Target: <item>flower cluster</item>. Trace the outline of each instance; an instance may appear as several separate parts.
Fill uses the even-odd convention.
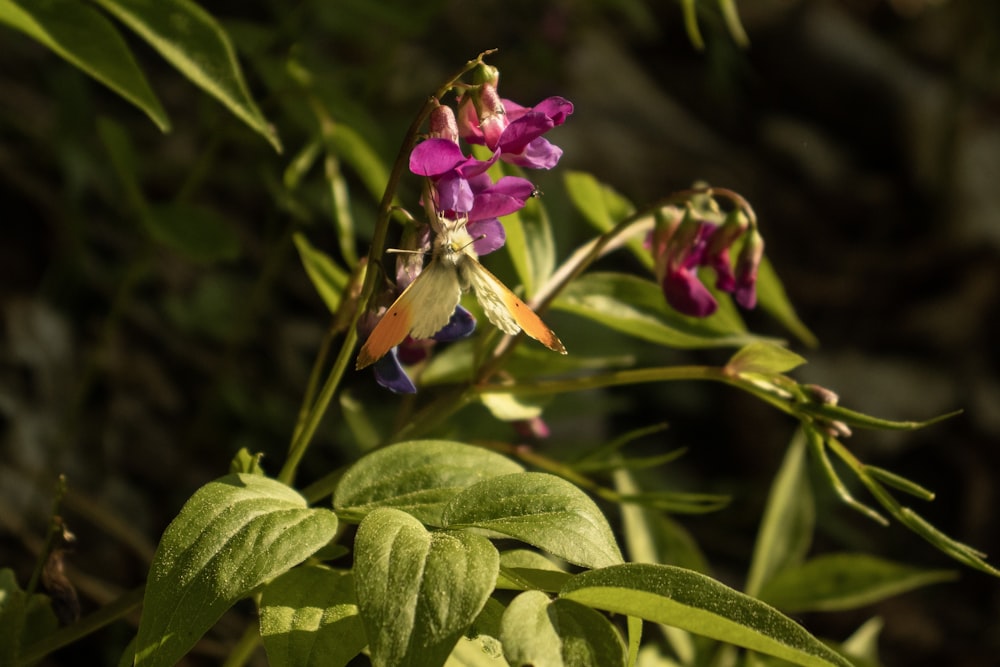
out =
[[[698,267],[710,267],[716,274],[716,288],[732,295],[741,308],[752,309],[756,304],[756,287],[757,275],[764,248],[763,240],[756,228],[748,225],[746,218],[740,211],[731,212],[722,222],[714,222],[696,213],[691,206],[683,210],[673,207],[667,207],[659,212],[649,243],[655,262],[655,273],[669,305],[682,314],[698,317],[707,317],[716,311],[718,304],[712,293],[700,280],[697,273]],[[742,243],[734,270],[729,252],[742,238]]]
[[[484,255],[503,247],[506,237],[500,218],[521,209],[535,192],[535,186],[525,178],[505,176],[494,182],[487,172],[498,160],[524,168],[550,169],[558,163],[563,151],[541,135],[563,123],[573,111],[573,104],[560,97],[551,97],[532,107],[525,107],[500,97],[497,91],[499,75],[497,69],[480,63],[474,73],[475,83],[467,87],[458,102],[458,114],[450,107],[439,104],[431,111],[427,138],[415,146],[409,158],[409,171],[428,180],[424,204],[436,218],[464,221],[477,255]],[[415,387],[402,366],[426,358],[433,341],[408,339],[374,364],[374,370],[378,383],[396,393],[414,393]],[[412,247],[418,254],[401,254],[397,262],[396,294],[401,293],[418,275],[423,264],[423,256],[432,248],[427,227]],[[434,341],[449,341],[470,335],[475,328],[475,320],[469,312],[459,306],[446,326],[432,337]],[[465,155],[462,142],[486,146],[491,152],[487,160]]]

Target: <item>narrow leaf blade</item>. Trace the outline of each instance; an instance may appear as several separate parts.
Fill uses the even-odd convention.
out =
[[[625,564],[582,573],[573,578],[561,591],[561,596],[598,609],[634,616],[674,626],[721,641],[778,657],[806,667],[850,667],[850,663],[811,635],[799,625],[768,605],[734,590],[707,576],[672,566],[647,564]]]
[[[214,18],[198,5],[188,0],[94,0],[133,30],[192,82],[217,99],[235,115],[260,134],[280,153],[281,145],[276,132],[263,116],[249,93],[233,47],[227,34]]]
[[[113,24],[91,7],[77,0],[0,0],[0,21],[28,35],[103,84],[139,108],[164,132],[170,129],[168,117],[135,61],[131,51]]]

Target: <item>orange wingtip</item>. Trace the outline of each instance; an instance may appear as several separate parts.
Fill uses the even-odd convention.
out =
[[[568,351],[556,335],[531,308],[509,290],[505,290],[504,303],[516,322],[527,335],[537,340],[551,350],[565,355]]]

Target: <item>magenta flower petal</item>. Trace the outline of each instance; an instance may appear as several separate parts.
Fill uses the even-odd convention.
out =
[[[494,217],[472,221],[467,224],[467,230],[474,240],[473,248],[478,256],[486,255],[502,247],[505,242],[505,229],[498,219]]]
[[[433,177],[441,175],[459,166],[467,160],[460,147],[455,143],[446,139],[430,138],[415,146],[410,155],[409,164],[410,171],[416,175]]]
[[[707,317],[715,312],[718,305],[712,294],[700,281],[694,272],[682,268],[672,272],[668,272],[663,281],[662,286],[668,304],[680,313],[696,317]]]
[[[501,159],[508,163],[525,168],[544,169],[550,169],[558,163],[563,153],[562,149],[552,144],[540,136],[527,145],[521,153],[501,153]]]
[[[454,211],[464,213],[472,210],[475,200],[473,192],[468,181],[457,174],[448,174],[435,181],[435,187],[438,196],[437,207],[443,211]]]
[[[554,126],[558,126],[563,124],[568,116],[572,114],[574,110],[574,105],[569,101],[564,98],[558,96],[554,96],[546,99],[533,107],[533,111],[541,113],[550,118]]]

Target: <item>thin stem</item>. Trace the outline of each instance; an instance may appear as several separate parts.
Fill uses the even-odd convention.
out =
[[[19,655],[19,664],[24,665],[33,664],[52,652],[75,642],[95,632],[105,626],[128,615],[139,607],[142,603],[145,587],[140,587],[124,594],[113,602],[82,618],[72,625],[60,629],[41,640],[26,647]]]
[[[246,628],[243,634],[235,645],[230,649],[227,657],[223,664],[223,667],[241,667],[247,663],[260,645],[261,639],[260,629],[256,623],[249,623]]]
[[[337,389],[354,351],[358,339],[357,324],[374,293],[379,273],[374,267],[381,262],[388,231],[395,195],[400,180],[408,165],[409,155],[419,136],[421,127],[440,98],[453,88],[461,77],[482,62],[483,58],[494,51],[487,51],[470,61],[432,96],[426,100],[409,127],[395,160],[378,208],[367,264],[371,269],[366,273],[359,301],[359,305],[349,323],[342,346],[316,401],[312,406],[306,418],[301,421],[301,428],[296,428],[287,459],[278,476],[279,481],[291,483],[304,454]]]

